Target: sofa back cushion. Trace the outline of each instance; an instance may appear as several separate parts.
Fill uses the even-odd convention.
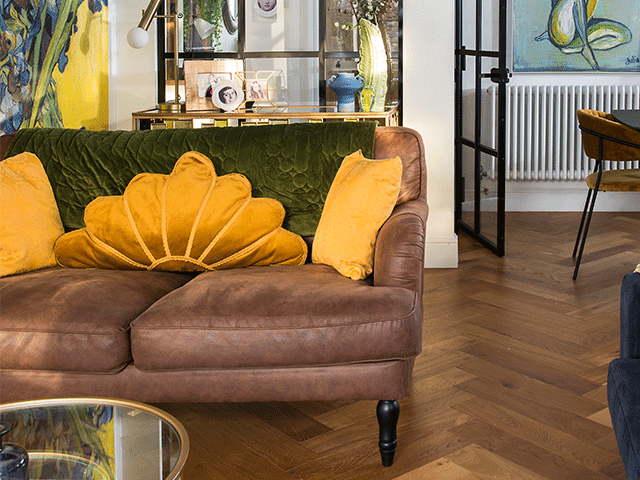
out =
[[[261,127],[151,130],[141,131],[96,131],[65,129],[25,129],[17,132],[6,155],[10,156],[23,151],[35,153],[41,160],[51,182],[64,226],[68,229],[84,228],[83,216],[86,205],[98,196],[122,195],[126,186],[137,174],[146,172],[168,174],[180,156],[189,151],[198,151],[211,159],[218,174],[240,173],[250,179],[253,197],[269,197],[282,202],[286,212],[283,228],[303,236],[314,235],[329,188],[344,157],[360,149],[370,158],[374,155],[375,122],[330,122],[319,124],[270,125]]]

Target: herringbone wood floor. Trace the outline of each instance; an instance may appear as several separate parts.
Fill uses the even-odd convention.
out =
[[[578,281],[571,280],[573,262],[570,257],[579,217],[576,213],[508,213],[507,218],[507,257],[498,259],[462,234],[459,240],[459,269],[425,269],[424,351],[416,362],[409,397],[401,401],[396,460],[391,468],[382,467],[378,456],[375,402],[339,403],[199,404],[159,405],[182,421],[191,436],[191,451],[184,476],[185,480],[233,479],[463,479],[600,480],[625,478],[606,404],[606,376],[608,362],[619,355],[619,293],[621,278],[640,262],[640,214],[601,213],[595,215]]]

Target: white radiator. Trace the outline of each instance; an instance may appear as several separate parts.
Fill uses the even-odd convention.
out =
[[[580,109],[590,109],[609,112],[613,109],[640,109],[640,86],[507,86],[506,111],[506,180],[583,180],[593,169],[593,162],[584,155],[576,112]],[[497,148],[497,85],[488,88],[490,120],[489,127],[489,145]],[[631,162],[627,165],[615,162],[605,162],[605,169],[626,168],[638,168],[638,162]],[[490,177],[494,176],[496,172],[489,172]]]

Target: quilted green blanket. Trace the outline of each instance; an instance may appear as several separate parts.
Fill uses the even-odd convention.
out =
[[[250,179],[253,197],[269,197],[282,202],[286,212],[283,227],[302,236],[314,235],[330,185],[344,157],[360,148],[366,157],[373,158],[375,122],[329,122],[318,124],[302,124],[242,127],[132,131],[96,131],[40,128],[19,130],[10,146],[7,157],[25,151],[36,154],[43,164],[51,183],[65,229],[84,228],[83,216],[86,205],[98,196],[121,195],[132,178],[137,174],[146,172],[169,174],[180,156],[187,151],[198,151],[211,159],[218,174],[240,173]]]

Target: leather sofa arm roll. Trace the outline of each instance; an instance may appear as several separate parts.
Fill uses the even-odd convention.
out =
[[[1,135],[0,138],[0,161],[3,160],[12,140],[13,140],[15,134],[11,134],[7,135]]]
[[[420,298],[422,294],[424,259],[424,250],[426,234],[426,224],[428,213],[428,206],[424,199],[420,198],[397,205],[391,215],[379,231],[375,248],[373,282],[374,286],[386,286],[407,288],[417,292]]]
[[[640,358],[640,273],[629,273],[624,276],[621,288],[620,319],[620,358]]]

